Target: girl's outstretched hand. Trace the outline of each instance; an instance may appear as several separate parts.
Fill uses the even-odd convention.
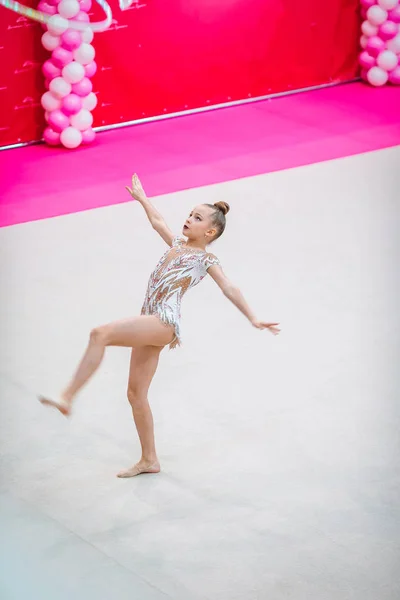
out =
[[[274,335],[278,335],[280,332],[280,328],[278,327],[279,323],[271,323],[260,321],[254,320],[253,322],[252,320],[252,325],[258,329],[267,329]]]
[[[134,174],[132,178],[132,188],[126,187],[127,190],[134,199],[138,201],[145,199],[146,197],[144,190],[140,181],[137,175],[138,174]]]

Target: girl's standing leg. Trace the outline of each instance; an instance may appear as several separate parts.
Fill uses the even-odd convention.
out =
[[[74,377],[58,399],[53,399],[45,397],[40,397],[40,401],[44,404],[54,406],[67,417],[70,413],[73,401],[76,395],[98,368],[102,360],[107,346],[115,346],[137,348],[148,346],[152,346],[156,348],[162,348],[171,342],[174,337],[174,328],[165,325],[155,316],[140,316],[98,327],[92,330],[88,346]]]
[[[142,448],[142,455],[140,461],[132,467],[118,473],[118,477],[132,477],[144,473],[156,473],[160,471],[160,467],[155,448],[153,419],[147,396],[150,385],[157,368],[162,347],[147,346],[132,350],[127,396],[132,408],[132,412]]]

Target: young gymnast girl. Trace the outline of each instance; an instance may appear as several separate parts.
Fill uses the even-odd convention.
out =
[[[225,275],[216,256],[206,251],[207,245],[221,236],[225,228],[226,216],[230,207],[226,202],[196,205],[185,222],[182,232],[186,239],[174,236],[162,217],[148,199],[136,174],[132,177],[132,188],[126,188],[132,197],[142,205],[152,226],[163,239],[169,247],[158,263],[150,278],[142,310],[139,316],[97,327],[91,331],[88,347],[72,380],[58,398],[39,397],[42,404],[56,407],[64,416],[69,416],[74,398],[98,368],[108,346],[132,347],[128,387],[128,396],[140,441],[142,452],[141,460],[132,467],[119,473],[117,477],[131,477],[144,473],[157,473],[161,470],[155,448],[153,419],[147,396],[148,389],[156,371],[161,351],[166,346],[173,348],[181,343],[180,320],[181,299],[186,291],[200,282],[208,272],[225,295],[248,319],[253,326],[259,329],[268,329],[274,336],[279,333],[278,323],[259,321],[247,304],[239,289],[232,284]]]

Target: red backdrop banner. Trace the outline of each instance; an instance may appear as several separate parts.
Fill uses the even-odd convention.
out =
[[[359,0],[309,0],[302,2],[293,0],[136,0],[126,11],[121,11],[116,1],[111,0],[114,20],[109,30],[95,34],[96,59],[99,68],[92,83],[100,101],[94,112],[95,126],[106,125],[134,120],[332,82],[346,81],[357,74],[357,57],[359,46]],[[40,98],[45,89],[40,67],[49,55],[41,46],[42,27],[0,6],[0,146],[40,139],[44,128],[43,110],[40,105]],[[94,5],[91,16],[92,21],[104,18],[98,6]]]

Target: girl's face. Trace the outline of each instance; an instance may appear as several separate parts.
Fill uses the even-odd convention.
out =
[[[189,240],[210,241],[216,233],[216,229],[213,225],[211,215],[215,212],[211,208],[204,205],[197,205],[192,211],[186,220],[182,232]]]

